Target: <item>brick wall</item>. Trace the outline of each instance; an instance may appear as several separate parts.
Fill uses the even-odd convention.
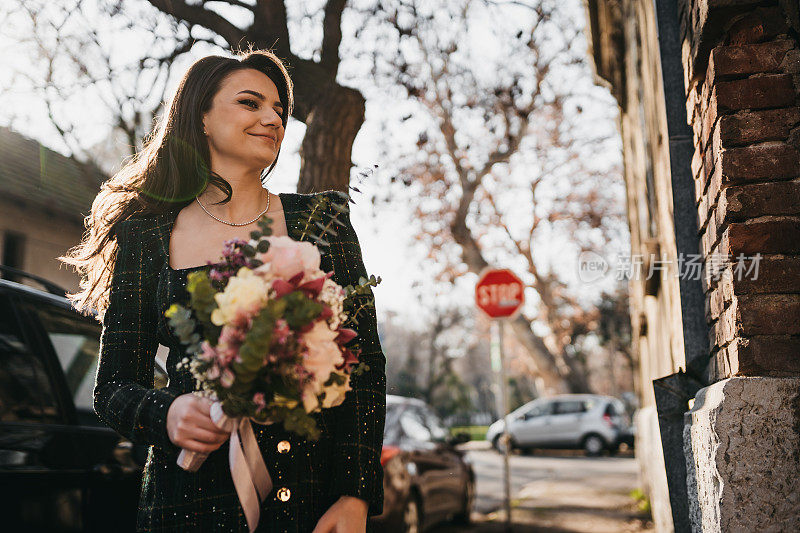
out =
[[[693,130],[696,149],[692,163],[702,250],[707,269],[704,279],[711,360],[708,373],[713,381],[736,375],[759,376],[800,376],[800,49],[792,15],[779,0],[772,5],[742,0],[683,0],[681,6],[684,45],[683,56],[687,87],[687,119]],[[714,275],[720,257],[729,261]]]

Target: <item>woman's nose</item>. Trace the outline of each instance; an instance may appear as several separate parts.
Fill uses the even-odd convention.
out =
[[[261,118],[261,124],[265,126],[271,125],[280,126],[282,123],[282,118],[279,114],[274,111],[272,111],[267,114]]]

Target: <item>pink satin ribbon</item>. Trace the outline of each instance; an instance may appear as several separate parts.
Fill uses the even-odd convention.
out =
[[[273,484],[251,426],[249,418],[230,418],[224,413],[220,402],[214,402],[211,407],[210,415],[215,424],[221,429],[231,432],[229,447],[229,464],[234,485],[245,515],[249,529],[251,533],[255,530],[258,524],[260,515],[260,505],[272,489]]]

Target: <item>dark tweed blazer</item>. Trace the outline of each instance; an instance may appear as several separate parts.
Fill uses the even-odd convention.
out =
[[[162,313],[174,302],[187,302],[186,273],[203,266],[172,270],[169,265],[169,239],[178,211],[166,214],[140,215],[119,223],[115,229],[118,247],[111,287],[109,306],[103,318],[99,366],[94,391],[94,409],[103,421],[132,442],[151,445],[143,476],[138,519],[139,531],[248,531],[228,469],[228,442],[211,454],[197,473],[184,472],[175,463],[179,449],[169,439],[166,428],[166,415],[173,399],[194,389],[194,381],[188,371],[175,368],[185,349],[169,328]],[[275,486],[262,505],[258,532],[311,532],[319,518],[342,495],[356,496],[369,502],[369,515],[381,514],[383,505],[383,472],[380,461],[385,415],[385,359],[379,340],[374,306],[359,313],[358,336],[347,345],[361,345],[361,358],[371,369],[351,379],[352,387],[343,404],[315,415],[323,436],[316,442],[307,441],[285,431],[281,426],[252,424]],[[334,271],[333,280],[343,286],[357,283],[359,276],[367,276],[357,236],[347,213],[338,217],[346,225],[338,227],[339,234],[322,253],[321,269]],[[312,194],[280,193],[289,236],[298,240]],[[154,357],[159,343],[169,348],[167,366],[170,381],[166,388],[154,389]],[[358,303],[374,298],[371,290]]]

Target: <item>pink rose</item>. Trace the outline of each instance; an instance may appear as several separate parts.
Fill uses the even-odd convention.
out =
[[[327,322],[322,320],[318,320],[313,323],[313,327],[302,336],[302,340],[308,349],[304,352],[303,366],[314,375],[312,382],[313,390],[317,393],[321,392],[323,383],[328,380],[331,372],[335,371],[337,365],[343,362],[342,352],[335,340],[339,333],[331,329]]]
[[[265,264],[256,270],[261,270],[268,263],[272,264],[268,269],[276,276],[287,279],[302,271],[313,270],[319,270],[320,256],[318,248],[313,243],[296,241],[288,236],[277,236],[275,237],[267,237],[270,243],[269,250],[265,253],[259,254],[255,256]]]

